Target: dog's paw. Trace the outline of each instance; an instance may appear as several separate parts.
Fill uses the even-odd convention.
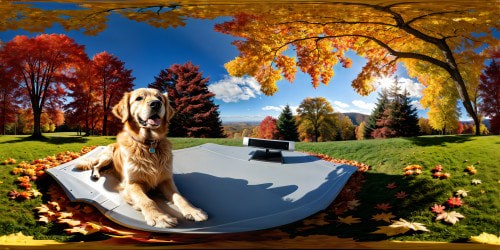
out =
[[[93,169],[91,176],[92,180],[96,180],[95,181],[99,179],[101,176],[99,172],[100,171],[94,171]]]
[[[146,221],[148,225],[160,228],[166,228],[175,227],[178,223],[177,219],[168,215],[159,213],[157,214],[152,215],[148,216],[145,216]]]
[[[208,215],[202,210],[198,208],[193,208],[188,211],[188,213],[184,214],[184,217],[189,220],[200,221],[205,221],[208,219]]]

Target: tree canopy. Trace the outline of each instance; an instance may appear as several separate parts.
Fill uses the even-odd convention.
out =
[[[117,14],[126,18],[162,28],[184,26],[186,18],[211,19],[222,16],[231,16],[232,20],[215,26],[215,30],[238,38],[234,43],[240,52],[239,56],[225,65],[231,75],[238,76],[250,75],[256,78],[261,85],[261,91],[270,96],[278,90],[276,82],[283,78],[293,82],[298,69],[310,75],[312,86],[316,87],[321,83],[328,84],[334,75],[334,66],[350,67],[351,61],[345,52],[353,51],[367,59],[367,63],[352,83],[352,87],[361,95],[367,95],[375,90],[374,82],[376,78],[394,74],[398,65],[404,65],[411,75],[427,86],[443,83],[432,79],[445,78],[451,83],[445,88],[454,88],[466,111],[479,126],[479,119],[474,99],[482,64],[500,44],[492,33],[499,30],[497,1],[438,1],[424,0],[416,2],[404,0],[384,2],[368,1],[296,1],[292,0],[275,2],[263,1],[234,1],[224,0],[208,3],[204,1],[186,1],[168,2],[151,0],[147,3],[136,1],[118,2],[114,1],[82,2],[73,0],[79,8],[42,9],[31,3],[0,2],[0,31],[20,28],[30,31],[42,31],[58,22],[67,30],[80,30],[91,35],[103,31],[110,15]]]

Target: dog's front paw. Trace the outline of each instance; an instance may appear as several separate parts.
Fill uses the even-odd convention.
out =
[[[202,210],[198,208],[192,208],[185,214],[184,215],[185,218],[189,220],[200,221],[204,221],[208,219],[208,215]]]
[[[99,179],[101,177],[99,171],[93,170],[91,174],[91,175],[92,180],[96,180],[95,181]]]
[[[158,214],[148,215],[150,216],[145,216],[146,221],[148,225],[160,228],[166,228],[175,227],[178,223],[177,219],[168,215],[160,213],[156,213]]]

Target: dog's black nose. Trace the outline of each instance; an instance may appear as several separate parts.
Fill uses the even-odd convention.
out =
[[[150,102],[149,101],[149,105],[152,109],[156,110],[160,109],[162,104],[161,101],[157,100],[155,100]]]

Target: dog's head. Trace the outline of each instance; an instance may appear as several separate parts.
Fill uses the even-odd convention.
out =
[[[113,106],[113,114],[120,119],[123,123],[127,124],[133,128],[141,129],[158,130],[159,133],[162,129],[166,131],[169,121],[175,112],[169,103],[167,94],[162,94],[159,90],[150,88],[141,88],[130,92],[126,93],[117,105]]]

